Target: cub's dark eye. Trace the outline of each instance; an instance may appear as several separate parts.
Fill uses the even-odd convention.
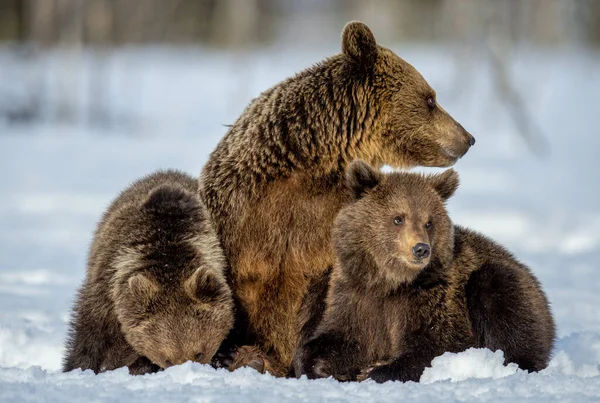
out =
[[[431,109],[435,108],[436,104],[436,102],[434,98],[433,97],[429,97],[427,100],[428,107]]]
[[[425,224],[425,228],[429,229],[430,227],[431,229],[432,223],[430,221]]]
[[[393,221],[395,225],[399,225],[403,224],[403,218],[398,216],[399,217],[395,217]]]

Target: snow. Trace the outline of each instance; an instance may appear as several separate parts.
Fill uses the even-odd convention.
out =
[[[457,62],[452,51],[428,48],[391,47],[416,66],[437,90],[439,102],[478,139],[474,148],[456,165],[462,185],[448,206],[454,222],[475,228],[500,241],[532,268],[547,292],[557,322],[559,338],[549,368],[534,375],[503,364],[503,352],[475,350],[439,356],[425,372],[420,383],[339,383],[333,380],[277,379],[245,369],[231,373],[189,363],[152,375],[131,378],[124,369],[96,376],[89,372],[60,373],[66,327],[74,294],[83,279],[86,255],[97,220],[112,198],[133,180],[158,168],[176,168],[198,175],[211,150],[250,99],[269,86],[337,50],[333,43],[307,53],[279,48],[235,54],[198,49],[125,48],[110,54],[103,73],[106,78],[105,104],[89,88],[97,54],[70,55],[70,68],[65,70],[64,55],[57,51],[31,56],[20,64],[7,49],[0,49],[0,74],[10,79],[0,81],[0,108],[38,105],[40,120],[33,124],[0,123],[0,373],[0,401],[195,401],[420,401],[597,401],[600,397],[600,270],[600,185],[598,178],[600,141],[596,121],[600,99],[600,55],[582,50],[518,51],[511,71],[516,85],[526,97],[526,104],[550,144],[550,154],[539,159],[528,151],[490,84],[489,66],[478,56]],[[58,121],[59,107],[71,95],[77,100],[70,122]],[[468,82],[455,83],[459,67],[469,69]],[[91,126],[97,105],[108,121]],[[59,90],[66,82],[70,92]]]
[[[493,352],[488,349],[478,349],[472,348],[460,353],[445,353],[441,356],[436,357],[432,362],[431,367],[426,368],[420,379],[420,383],[432,383],[437,381],[448,380],[455,382],[461,381],[472,378],[489,378],[496,379],[515,374],[520,370],[516,364],[512,363],[504,366],[504,353],[500,350]]]
[[[125,368],[95,376],[91,371],[76,370],[69,373],[59,373],[33,367],[24,370],[13,368],[0,368],[0,399],[5,402],[43,399],[45,401],[75,401],[83,398],[101,401],[200,401],[238,402],[243,401],[278,402],[288,400],[309,402],[328,401],[342,402],[363,400],[370,401],[466,401],[470,400],[487,401],[501,400],[508,401],[523,401],[531,398],[543,401],[597,401],[600,379],[597,375],[590,378],[562,372],[530,374],[512,369],[498,372],[500,354],[496,354],[472,350],[455,356],[468,355],[463,364],[471,363],[492,374],[486,367],[496,368],[495,376],[484,380],[482,376],[473,376],[454,382],[441,380],[428,384],[411,382],[404,384],[393,382],[378,384],[370,380],[362,383],[339,383],[330,379],[310,381],[305,378],[298,379],[276,379],[269,375],[261,375],[250,369],[241,369],[232,373],[189,362],[159,373],[135,377],[129,376]],[[452,375],[465,374],[463,365],[459,370],[449,367],[442,369]]]

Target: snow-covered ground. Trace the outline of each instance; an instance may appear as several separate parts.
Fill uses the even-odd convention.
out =
[[[227,54],[204,50],[127,49],[111,54],[101,69],[94,55],[43,54],[21,63],[5,49],[0,51],[0,110],[29,103],[40,106],[41,123],[30,125],[0,124],[0,368],[0,401],[140,400],[167,401],[279,401],[283,398],[304,401],[357,401],[418,400],[429,401],[498,400],[586,401],[600,399],[600,190],[599,172],[600,132],[596,124],[600,102],[600,55],[578,50],[545,52],[530,50],[517,52],[512,68],[513,81],[525,100],[525,105],[548,140],[551,152],[541,159],[532,155],[518,136],[505,109],[494,94],[489,67],[480,57],[454,57],[451,50],[392,47],[420,70],[438,92],[438,101],[478,138],[475,147],[456,166],[463,184],[448,206],[454,221],[478,229],[502,242],[533,269],[548,294],[557,321],[559,338],[550,367],[538,374],[527,374],[510,365],[502,366],[502,352],[475,350],[438,357],[424,374],[421,383],[341,384],[331,380],[280,380],[245,369],[230,373],[190,363],[148,376],[131,378],[124,369],[95,376],[88,372],[59,373],[66,327],[73,296],[83,277],[87,250],[97,219],[116,193],[135,179],[158,168],[175,167],[197,175],[211,150],[248,101],[262,90],[338,49],[333,45],[305,52],[279,48],[244,54]],[[73,96],[79,101],[71,113],[74,123],[56,123],[55,118]],[[89,126],[96,113],[109,118],[104,125]],[[99,78],[106,85],[89,86]]]

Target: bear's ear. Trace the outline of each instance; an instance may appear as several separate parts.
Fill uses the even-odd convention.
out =
[[[207,303],[215,300],[223,296],[228,289],[227,284],[219,277],[211,271],[201,267],[196,270],[185,282],[184,287],[190,297],[199,301]]]
[[[349,189],[353,192],[355,199],[359,199],[366,193],[371,190],[380,183],[383,177],[382,173],[372,167],[367,163],[361,160],[356,160],[350,164],[346,172],[346,182]]]
[[[199,200],[190,192],[180,187],[167,184],[163,184],[152,190],[145,201],[142,206],[146,211],[164,214],[173,213],[179,213],[193,211],[199,207]]]
[[[128,285],[133,295],[145,302],[152,300],[159,291],[159,285],[154,281],[147,276],[141,273],[137,273],[130,277],[128,281]]]
[[[361,64],[369,66],[375,62],[377,55],[377,46],[375,38],[372,32],[364,23],[357,21],[352,21],[347,23],[342,32],[342,40],[341,44],[342,52]]]
[[[459,183],[459,177],[457,172],[452,169],[449,169],[440,174],[432,175],[427,178],[428,182],[441,197],[443,200],[447,200],[454,194],[458,187]]]

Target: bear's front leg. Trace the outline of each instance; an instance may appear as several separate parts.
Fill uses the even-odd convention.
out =
[[[299,269],[285,265],[282,274],[268,262],[257,260],[252,260],[248,257],[243,259],[242,264],[238,264],[234,289],[239,305],[247,319],[247,327],[246,332],[251,335],[249,343],[239,345],[258,345],[264,354],[268,355],[271,361],[283,367],[290,368],[298,337],[298,311],[307,287],[308,283],[304,275],[294,275]]]
[[[341,335],[329,334],[325,333],[310,341],[302,348],[300,362],[300,368],[295,375],[298,377],[305,373],[309,379],[332,377],[339,381],[354,381],[360,373],[359,365],[355,362],[358,355],[356,353],[356,344],[347,340]]]
[[[257,346],[241,346],[237,351],[235,356],[231,364],[228,368],[231,372],[242,367],[250,367],[263,374],[267,372],[276,377],[283,377],[288,375],[289,371],[286,367],[282,365],[278,361],[274,360],[266,354]]]
[[[404,353],[390,363],[376,367],[371,370],[368,377],[378,383],[382,383],[388,381],[399,381],[404,382],[411,381],[418,382],[425,368],[430,366],[431,362],[436,356],[440,355],[445,351],[459,351],[462,347],[454,346],[444,346],[442,335],[437,335],[432,334],[431,330],[440,326],[429,324],[418,331],[407,335],[406,340],[406,349]],[[447,330],[450,331],[450,325]]]

